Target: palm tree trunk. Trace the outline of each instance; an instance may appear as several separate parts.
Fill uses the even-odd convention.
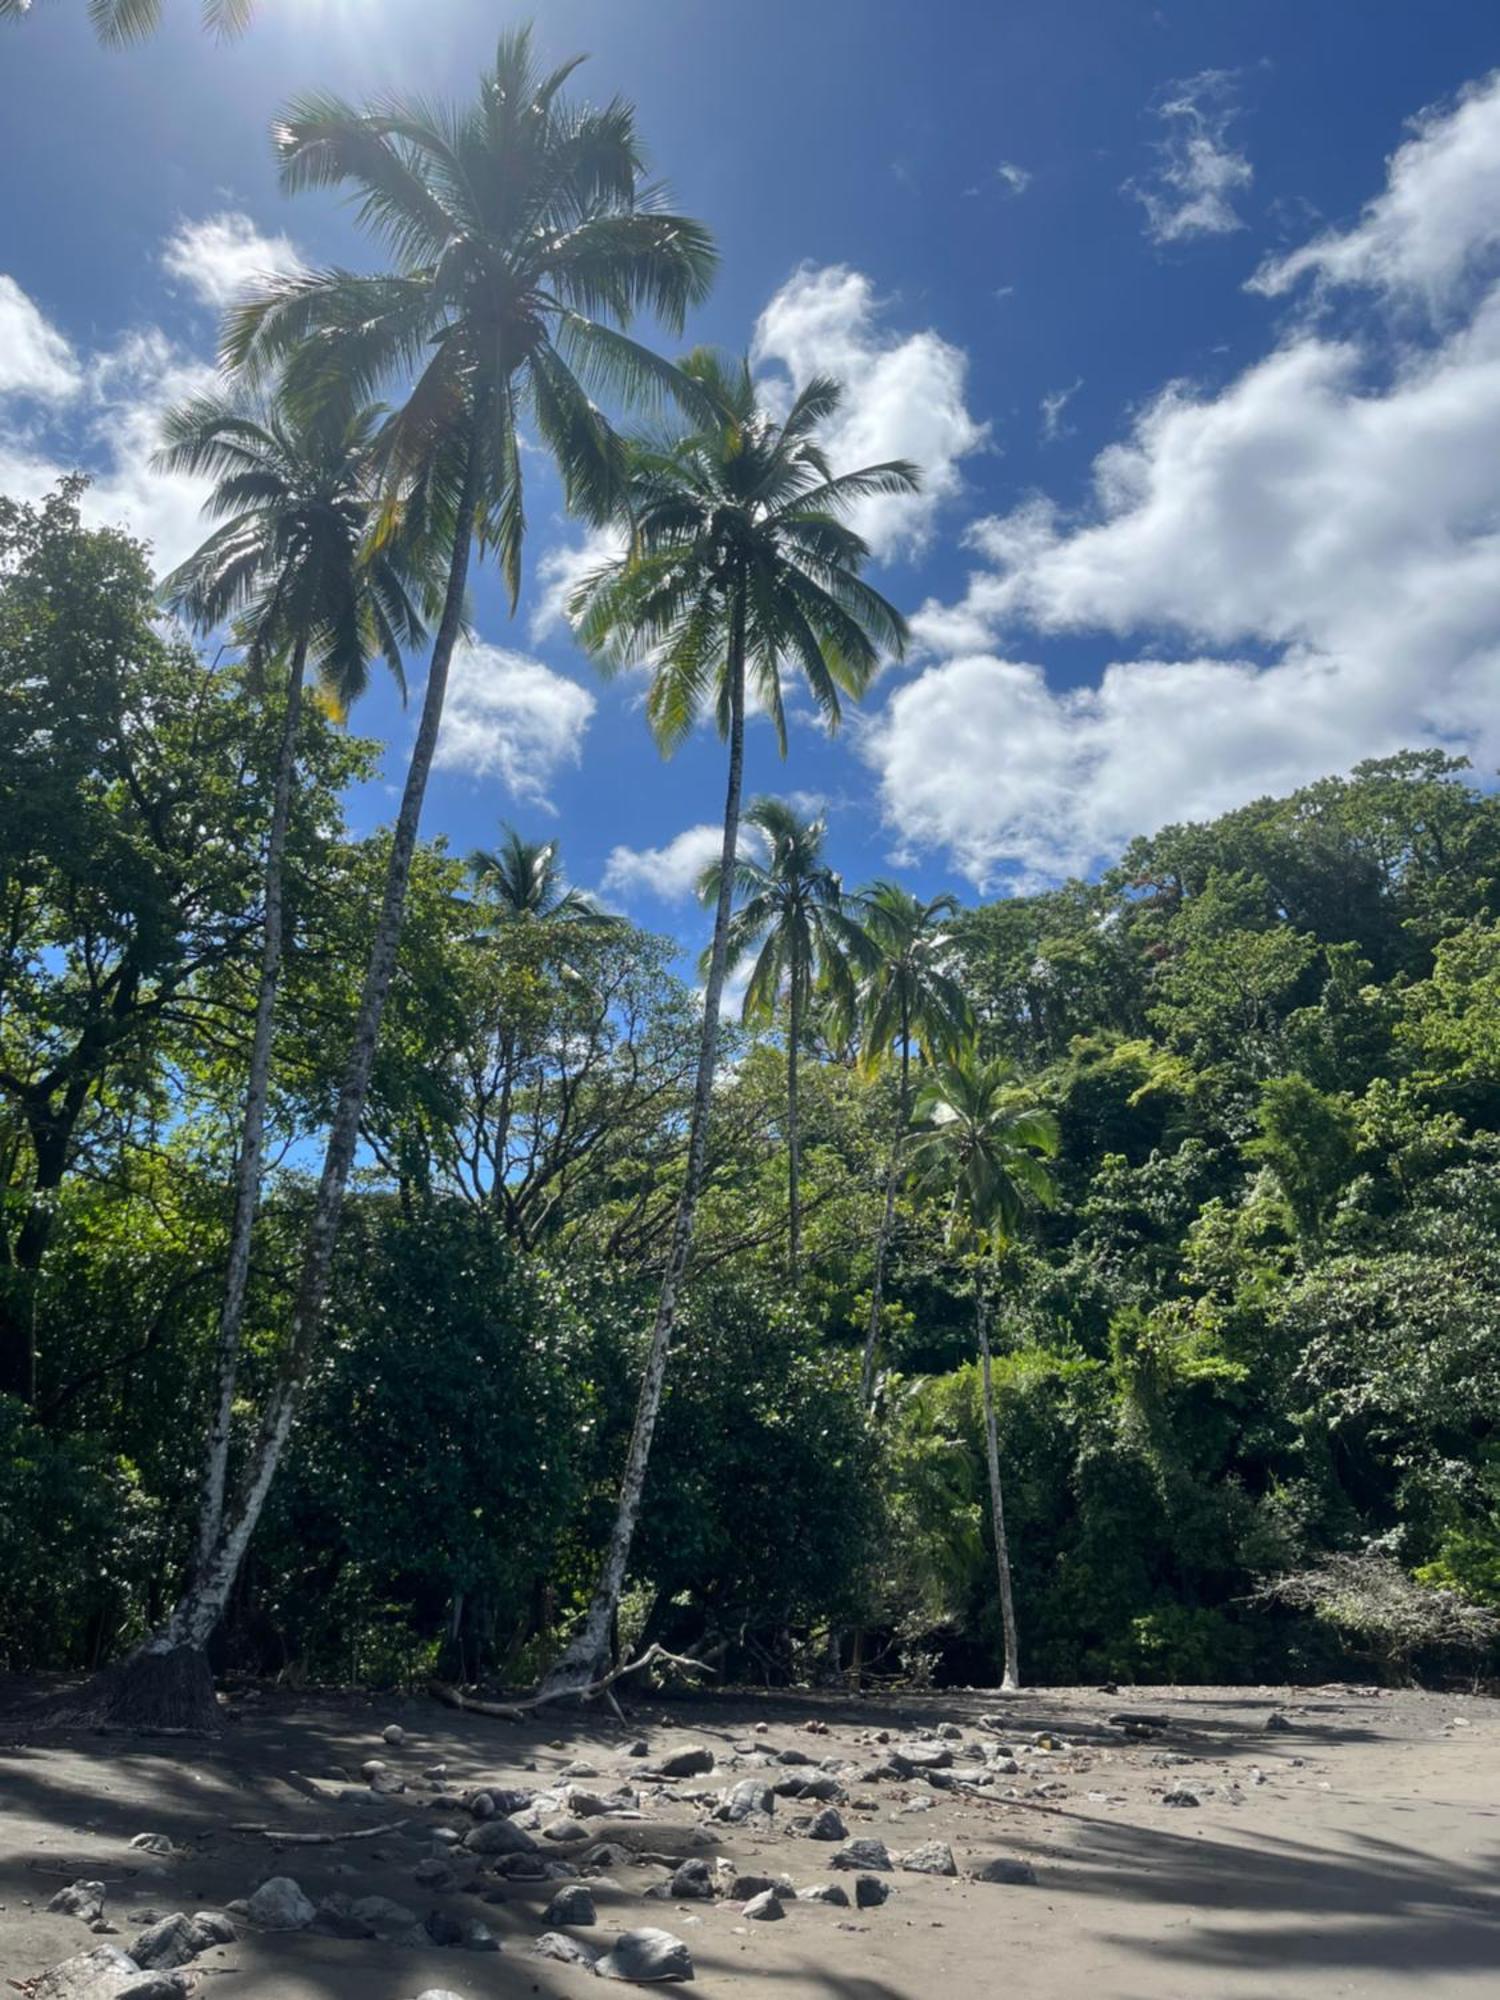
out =
[[[801,1026],[801,1009],[798,983],[795,976],[790,984],[787,1062],[789,1243],[789,1281],[794,1292],[800,1288],[801,1266],[800,1133],[799,1114],[799,1078],[798,1061]]]
[[[283,954],[283,902],[285,854],[294,782],[308,644],[305,632],[298,638],[289,667],[284,718],[278,748],[264,878],[264,907],[261,967],[237,1166],[228,1261],[217,1338],[216,1396],[204,1465],[194,1564],[195,1575],[206,1569],[222,1523],[231,1429],[254,1227],[261,1189],[265,1118],[269,1093],[273,1022]]]
[[[1018,1644],[998,1450],[997,1430],[993,1396],[991,1351],[982,1270],[975,1269],[975,1314],[981,1357],[987,1468],[1004,1638],[1004,1690],[1013,1691],[1019,1688]]]
[[[545,1677],[542,1695],[563,1696],[590,1684],[606,1660],[640,1511],[653,1435],[659,1413],[679,1291],[691,1248],[695,1215],[705,1176],[707,1139],[716,1066],[743,779],[745,668],[745,609],[742,595],[734,612],[728,660],[730,703],[729,758],[718,894],[704,1000],[704,1008],[685,1177],[674,1226],[613,1525],[598,1585],[581,1628]]]
[[[861,1399],[867,1409],[873,1400],[875,1360],[882,1318],[884,1268],[894,1228],[895,1207],[902,1159],[902,1144],[909,1116],[909,1019],[903,1006],[898,1107],[898,1130],[892,1149],[887,1173],[882,1221],[876,1240],[871,1307],[861,1368]]]
[[[369,958],[342,1091],[332,1120],[279,1373],[213,1548],[169,1618],[115,1673],[116,1684],[91,1699],[84,1690],[85,1712],[103,1719],[150,1719],[155,1689],[170,1690],[178,1715],[194,1704],[202,1721],[210,1724],[216,1712],[203,1650],[223,1612],[280,1461],[314,1357],[345,1191],[352,1165],[383,1012],[394,971],[421,811],[441,721],[451,660],[462,626],[480,470],[477,451],[471,450],[461,493],[442,617],[436,634],[419,726],[392,840],[381,907]]]

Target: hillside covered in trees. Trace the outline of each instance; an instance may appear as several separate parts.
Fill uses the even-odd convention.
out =
[[[719,1056],[701,1198],[614,1644],[694,1653],[731,1678],[997,1679],[1002,1655],[975,1339],[975,1282],[984,1287],[1022,1664],[1032,1680],[1321,1678],[1361,1661],[1451,1671],[1486,1656],[1395,1630],[1368,1602],[1382,1588],[1452,1610],[1500,1603],[1500,803],[1456,762],[1422,751],[1136,842],[1100,880],[963,907],[837,880],[820,860],[821,828],[764,802],[729,880],[728,962],[756,968]],[[219,1666],[314,1680],[536,1679],[576,1627],[604,1552],[687,1164],[702,1011],[677,941],[646,934],[567,889],[564,851],[509,834],[474,858],[417,842],[401,953],[358,1129],[350,1197],[304,1401],[214,1646]],[[83,527],[73,491],[0,513],[0,1663],[11,1670],[99,1667],[163,1620],[191,1563],[261,948],[261,860],[285,701],[157,623],[146,557],[124,535]],[[313,700],[294,718],[299,775],[286,834],[285,951],[269,1077],[266,1181],[227,1447],[238,1466],[283,1363],[322,1130],[337,1100],[390,840],[349,837],[341,803],[373,753]],[[986,1115],[1015,1122],[1024,1161],[1000,1228],[965,1229],[962,1179],[927,1158],[980,1080]],[[1354,1555],[1355,1584],[1319,1566]]]

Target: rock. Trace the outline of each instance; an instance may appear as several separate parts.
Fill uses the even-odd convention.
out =
[[[597,1793],[575,1786],[570,1786],[564,1794],[567,1811],[577,1819],[607,1816],[619,1806],[631,1803],[630,1799],[617,1796],[610,1800]]]
[[[599,1954],[593,1947],[558,1932],[548,1932],[539,1937],[530,1948],[533,1955],[557,1961],[591,1968],[595,1966]]]
[[[757,1874],[735,1872],[733,1876],[731,1893],[737,1900],[746,1901],[769,1890],[780,1896],[793,1896],[795,1892],[788,1876],[773,1877]]]
[[[200,1950],[215,1945],[227,1945],[238,1941],[236,1928],[228,1913],[218,1910],[204,1910],[193,1913],[193,1923],[207,1940],[207,1946],[201,1946]]]
[[[406,1793],[405,1781],[395,1772],[382,1768],[371,1776],[368,1781],[370,1790],[380,1796],[393,1796]]]
[[[935,1840],[924,1843],[902,1855],[899,1866],[905,1871],[938,1876],[956,1876],[958,1871],[951,1847],[947,1843]]]
[[[591,1870],[605,1870],[634,1864],[637,1858],[633,1851],[618,1842],[603,1842],[588,1850],[581,1860]]]
[[[757,1921],[771,1921],[782,1920],[786,1914],[774,1889],[767,1889],[750,1898],[744,1905],[742,1913],[746,1918]]]
[[[174,1845],[170,1838],[164,1834],[147,1832],[132,1837],[129,1844],[131,1848],[160,1856],[169,1856],[174,1853]]]
[[[503,1855],[531,1853],[536,1851],[537,1845],[530,1835],[502,1815],[478,1823],[466,1834],[463,1845],[470,1852],[486,1855]]]
[[[1162,1801],[1164,1805],[1181,1808],[1197,1808],[1201,1802],[1197,1793],[1186,1785],[1179,1783],[1163,1793]]]
[[[494,1863],[494,1873],[505,1880],[546,1880],[550,1878],[553,1866],[539,1850],[501,1855]]]
[[[588,1829],[578,1820],[570,1817],[562,1817],[552,1821],[542,1829],[544,1838],[558,1844],[575,1844],[589,1839]]]
[[[712,1819],[738,1823],[756,1814],[770,1815],[774,1812],[775,1796],[772,1788],[754,1779],[746,1779],[741,1781],[721,1794],[720,1801],[711,1814]]]
[[[1014,1756],[1006,1754],[994,1756],[991,1760],[989,1768],[994,1773],[1004,1775],[1017,1775],[1020,1771],[1020,1765]]]
[[[373,1927],[353,1914],[351,1899],[346,1895],[336,1893],[322,1900],[317,1907],[312,1927],[318,1934],[348,1941],[371,1939],[374,1935]]]
[[[376,1894],[352,1901],[350,1914],[368,1927],[368,1933],[385,1942],[408,1938],[411,1933],[420,1931],[419,1919],[414,1911],[391,1899]]]
[[[813,1884],[796,1892],[796,1900],[814,1902],[848,1908],[851,1902],[848,1895],[841,1885],[834,1883]]]
[[[413,1880],[420,1886],[435,1886],[452,1883],[453,1878],[452,1871],[445,1860],[435,1857],[430,1857],[418,1863],[412,1872]]]
[[[389,1767],[380,1759],[371,1759],[364,1762],[360,1767],[360,1776],[367,1782],[371,1781],[378,1775],[387,1771]]]
[[[306,1928],[316,1913],[314,1907],[293,1878],[278,1876],[269,1879],[258,1887],[247,1901],[247,1912],[251,1919],[263,1929],[285,1931]]]
[[[509,1816],[528,1808],[538,1796],[534,1789],[485,1786],[471,1791],[463,1796],[462,1802],[475,1818],[489,1818],[497,1814]]]
[[[130,1954],[143,1970],[170,1970],[187,1965],[213,1942],[186,1914],[180,1912],[168,1916],[144,1929],[131,1946]]]
[[[795,1777],[780,1779],[771,1790],[775,1795],[788,1798],[830,1801],[842,1798],[844,1789],[837,1778],[830,1774],[821,1774],[814,1777]]]
[[[597,1961],[594,1969],[600,1977],[639,1983],[690,1981],[694,1978],[693,1964],[686,1944],[672,1934],[658,1929],[646,1928],[624,1932],[617,1938],[611,1951]]]
[[[401,1725],[392,1722],[382,1730],[382,1739],[388,1746],[399,1747],[405,1742],[405,1732]]]
[[[425,1780],[434,1783],[442,1783],[447,1779],[449,1768],[446,1763],[439,1762],[424,1768],[422,1775]]]
[[[140,1972],[125,1986],[119,1989],[116,2000],[185,2000],[191,1989],[191,1975],[178,1970],[158,1971]]]
[[[814,1761],[808,1754],[798,1748],[793,1747],[785,1749],[778,1753],[777,1760],[782,1765],[791,1767],[809,1765]]]
[[[1264,1728],[1269,1732],[1292,1732],[1296,1726],[1282,1711],[1273,1711],[1268,1717]]]
[[[671,1897],[680,1900],[711,1900],[714,1893],[712,1876],[707,1861],[697,1858],[692,1858],[682,1862],[671,1876],[667,1891]]]
[[[858,1838],[848,1842],[832,1856],[831,1866],[838,1869],[858,1870],[862,1869],[891,1870],[894,1865],[888,1849],[881,1840],[869,1838]]]
[[[423,1925],[427,1937],[434,1944],[443,1948],[456,1948],[461,1944],[463,1936],[463,1924],[448,1912],[434,1910],[428,1913]]]
[[[669,1778],[683,1778],[707,1773],[715,1768],[715,1754],[710,1748],[700,1745],[692,1745],[671,1754],[661,1762],[658,1768],[662,1776]]]
[[[543,1921],[554,1926],[593,1926],[597,1920],[595,1904],[591,1892],[581,1884],[565,1886],[556,1893],[543,1913]]]
[[[848,1836],[848,1830],[841,1816],[835,1808],[829,1806],[814,1816],[806,1829],[807,1838],[823,1841],[845,1841]]]
[[[54,1894],[46,1906],[48,1912],[75,1916],[87,1922],[96,1922],[102,1917],[106,1893],[105,1883],[80,1879]]]
[[[103,1945],[64,1960],[42,1973],[32,1989],[33,2000],[115,2000],[133,1983],[141,1981],[141,1969],[134,1960],[113,1946]]]
[[[855,1904],[861,1909],[879,1906],[887,1900],[890,1893],[890,1886],[875,1875],[861,1874],[855,1879]]]
[[[916,1773],[947,1768],[953,1764],[953,1752],[946,1743],[905,1741],[892,1746],[887,1754],[889,1763],[901,1776],[910,1776]]]
[[[499,1952],[501,1948],[500,1942],[482,1921],[471,1918],[463,1921],[459,1943],[462,1949],[480,1952]]]
[[[948,1741],[957,1742],[962,1740],[962,1729],[957,1725],[951,1722],[944,1722],[938,1725],[936,1732],[937,1736]]]
[[[650,1744],[644,1739],[637,1739],[628,1746],[625,1754],[634,1758],[643,1758],[650,1755]]]
[[[974,1879],[979,1882],[1013,1886],[1034,1885],[1037,1880],[1033,1866],[1027,1862],[998,1856],[986,1863],[976,1874]]]

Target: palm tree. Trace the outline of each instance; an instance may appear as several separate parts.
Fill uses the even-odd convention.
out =
[[[786,749],[782,672],[799,671],[830,727],[838,725],[844,696],[859,697],[877,667],[881,650],[903,652],[907,627],[897,610],[860,576],[868,548],[844,517],[870,495],[913,492],[919,480],[915,467],[898,460],[835,476],[816,435],[841,402],[840,386],[825,377],[808,382],[780,423],[759,407],[748,361],[699,349],[681,365],[714,413],[691,429],[635,441],[628,498],[629,550],[582,583],[571,605],[580,639],[608,669],[649,654],[653,672],[646,713],[661,751],[671,753],[705,711],[713,714],[729,749],[722,846],[684,1184],[678,1204],[615,1519],[598,1586],[580,1630],[548,1676],[544,1691],[560,1693],[589,1683],[605,1657],[638,1516],[680,1291],[704,1175],[740,823],[746,700],[752,686]]]
[[[242,644],[251,687],[263,688],[269,667],[282,668],[281,717],[264,872],[261,964],[235,1178],[228,1261],[217,1335],[216,1395],[204,1468],[194,1567],[208,1564],[221,1524],[254,1224],[259,1202],[274,1016],[282,961],[285,851],[294,789],[305,677],[310,661],[327,695],[342,713],[364,691],[372,657],[382,655],[404,692],[403,649],[420,643],[425,633],[417,601],[433,594],[433,568],[397,537],[372,553],[366,549],[373,512],[372,449],[384,412],[372,406],[351,411],[331,404],[308,416],[275,402],[261,407],[212,393],[168,412],[156,469],[215,479],[204,511],[222,524],[159,588],[163,601],[205,633],[231,623]]]
[[[589,894],[565,883],[557,841],[529,842],[512,827],[503,826],[501,843],[496,849],[476,849],[467,864],[474,881],[488,892],[501,923],[559,924],[603,928],[617,925],[621,919],[601,909]]]
[[[744,818],[765,837],[767,860],[738,855],[734,868],[734,887],[745,900],[730,918],[725,953],[726,975],[759,947],[744,994],[741,1017],[748,1023],[771,1025],[784,994],[787,1006],[787,1116],[789,1229],[788,1266],[792,1287],[800,1285],[801,1233],[798,1059],[811,1002],[820,993],[836,1017],[847,1023],[852,1017],[856,991],[853,964],[862,961],[868,947],[863,931],[847,912],[841,877],[822,859],[826,828],[822,819],[804,820],[779,798],[763,797],[753,801]],[[710,907],[718,903],[722,862],[705,868],[699,887],[700,899]]]
[[[911,1147],[912,1172],[921,1184],[951,1189],[950,1240],[960,1234],[974,1245],[975,1317],[981,1359],[987,1466],[1004,1638],[1004,1688],[1019,1687],[1018,1645],[995,1420],[985,1275],[987,1262],[997,1262],[1012,1241],[1030,1201],[1049,1206],[1055,1198],[1054,1182],[1043,1161],[1057,1154],[1060,1134],[1052,1114],[1017,1101],[1014,1071],[1003,1059],[982,1063],[969,1050],[961,1060],[940,1063],[919,1092],[914,1114],[923,1123]]]
[[[861,1395],[867,1407],[873,1398],[876,1354],[882,1319],[884,1271],[893,1231],[904,1143],[911,1117],[911,1060],[915,1049],[928,1063],[955,1056],[972,1030],[971,1011],[961,989],[948,969],[951,952],[948,924],[959,908],[955,898],[945,893],[925,902],[895,883],[881,880],[856,898],[861,924],[875,958],[860,992],[862,1069],[870,1076],[894,1058],[898,1065],[898,1097],[895,1133],[887,1170],[882,1217],[876,1241],[871,1302],[861,1373]]]
[[[376,534],[442,535],[448,554],[443,600],[342,1087],[331,1124],[278,1372],[210,1560],[145,1652],[167,1679],[208,1690],[201,1648],[218,1620],[280,1460],[315,1352],[344,1197],[400,937],[410,869],[455,646],[461,633],[472,544],[495,549],[514,605],[519,591],[525,525],[519,428],[525,414],[558,465],[569,504],[597,521],[618,501],[624,447],[587,394],[586,382],[639,394],[694,393],[668,364],[619,330],[642,309],[675,329],[708,288],[716,257],[701,225],[669,212],[647,184],[632,108],[617,99],[599,111],[570,104],[562,89],[576,62],[542,74],[526,29],[503,36],[475,103],[461,108],[391,101],[363,112],[329,96],[299,102],[275,128],[284,188],[351,187],[362,220],[390,249],[396,269],[373,277],[334,270],[274,279],[228,318],[223,358],[253,381],[274,372],[293,406],[311,409],[341,397],[363,398],[386,378],[415,375],[407,398],[381,432],[384,513]]]
[[[144,38],[156,30],[161,20],[161,0],[88,0],[89,17],[100,40],[108,45],[122,46]],[[255,0],[202,0],[201,11],[205,28],[222,39],[237,35],[247,26],[255,11]],[[33,0],[0,0],[0,20],[23,17],[31,11]]]

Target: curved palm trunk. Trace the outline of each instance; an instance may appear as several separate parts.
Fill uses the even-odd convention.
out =
[[[544,1679],[543,1697],[573,1693],[596,1679],[607,1656],[641,1505],[650,1451],[661,1401],[679,1291],[691,1248],[696,1210],[705,1176],[707,1138],[720,1032],[720,1017],[741,805],[744,735],[745,617],[743,600],[736,609],[730,644],[730,707],[729,764],[715,922],[705,989],[703,1021],[690,1127],[687,1165],[631,1436],[615,1518],[600,1578],[583,1625]]]
[[[875,1360],[882,1318],[884,1268],[894,1228],[895,1205],[899,1184],[903,1140],[909,1118],[909,1020],[903,1008],[898,1109],[898,1129],[887,1172],[883,1214],[875,1250],[871,1308],[861,1368],[861,1398],[867,1409],[873,1400]]]
[[[254,1226],[260,1195],[274,1015],[283,955],[283,902],[285,855],[295,774],[307,650],[305,633],[296,643],[289,670],[284,719],[279,742],[265,867],[262,958],[236,1174],[228,1260],[218,1328],[215,1402],[202,1474],[202,1489],[193,1569],[196,1576],[206,1569],[222,1524],[234,1397],[236,1389]]]
[[[478,454],[471,451],[459,505],[442,617],[435,639],[422,710],[388,859],[384,889],[344,1079],[328,1138],[280,1369],[232,1500],[225,1508],[215,1543],[165,1625],[151,1635],[118,1672],[117,1700],[107,1691],[92,1711],[143,1717],[152,1710],[152,1691],[189,1683],[198,1696],[201,1720],[213,1720],[212,1690],[202,1649],[221,1617],[281,1458],[314,1357],[335,1244],[385,1004],[393,976],[420,817],[441,721],[452,654],[461,630],[479,481]]]
[[[1004,1690],[1013,1691],[1019,1687],[1018,1643],[999,1460],[997,1432],[992,1385],[991,1351],[982,1271],[975,1270],[975,1315],[981,1356],[987,1468],[1004,1638]]]
[[[789,1277],[793,1291],[800,1289],[801,1269],[800,1129],[799,1108],[799,1044],[801,1028],[801,1005],[797,981],[794,976],[789,997],[787,1102],[788,1118]]]

